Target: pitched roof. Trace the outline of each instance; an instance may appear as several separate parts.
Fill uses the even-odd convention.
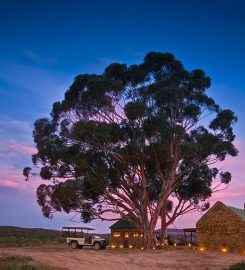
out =
[[[212,211],[216,209],[216,207],[222,206],[229,210],[234,214],[238,216],[243,220],[245,221],[245,210],[244,210],[237,208],[229,206],[220,201],[218,201],[201,217],[197,222],[197,224],[207,216],[208,216],[208,214]]]
[[[244,220],[245,220],[245,210],[244,210],[237,208],[226,205],[226,206],[241,218]]]
[[[119,219],[119,220],[108,228],[113,229],[133,229],[137,227],[134,226],[128,221],[124,219]]]

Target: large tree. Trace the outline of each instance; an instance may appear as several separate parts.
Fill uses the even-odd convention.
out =
[[[167,210],[171,194],[175,194],[179,199],[198,204],[199,200],[206,199],[212,195],[212,181],[219,176],[222,181],[230,182],[230,173],[221,171],[214,167],[214,163],[224,160],[228,155],[237,156],[237,151],[233,144],[234,136],[232,126],[237,119],[232,111],[227,109],[223,110],[205,92],[210,86],[210,78],[200,69],[189,71],[170,53],[149,52],[145,57],[143,63],[129,66],[117,63],[110,64],[101,75],[93,74],[78,75],[66,93],[63,101],[54,103],[50,119],[40,119],[36,121],[33,135],[38,153],[33,155],[33,164],[40,169],[40,177],[50,181],[39,186],[37,190],[38,201],[45,217],[51,217],[55,211],[75,212],[80,213],[82,221],[88,222],[95,218],[110,219],[126,218],[144,233],[144,248],[151,248],[154,244],[153,231],[161,213],[169,214]],[[24,174],[27,178],[31,173],[29,168],[24,168]]]

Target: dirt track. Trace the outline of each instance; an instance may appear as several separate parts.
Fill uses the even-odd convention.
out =
[[[30,256],[37,262],[43,263],[55,267],[59,267],[60,269],[75,270],[121,270],[148,269],[153,270],[157,269],[172,270],[203,270],[208,268],[208,270],[219,270],[231,264],[245,260],[245,256],[241,254],[230,253],[226,254],[210,252],[203,253],[192,250],[159,250],[151,251],[129,250],[124,249],[120,250],[117,249],[113,250],[109,249],[105,250],[97,251],[89,249],[73,250],[69,249],[64,245],[50,245],[46,246],[29,247],[15,248],[1,248],[0,252],[29,256]]]

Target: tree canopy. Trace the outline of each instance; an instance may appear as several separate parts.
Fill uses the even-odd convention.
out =
[[[223,161],[228,156],[236,156],[238,152],[234,145],[233,124],[238,120],[231,110],[222,108],[206,93],[211,84],[211,80],[200,68],[188,72],[179,60],[169,53],[151,52],[145,56],[143,63],[129,66],[125,64],[113,63],[106,67],[103,74],[82,74],[77,76],[65,94],[63,101],[54,103],[50,118],[36,120],[33,135],[38,153],[33,155],[33,164],[40,168],[40,177],[50,182],[40,185],[37,191],[38,202],[42,208],[43,214],[50,218],[55,211],[80,212],[82,221],[87,222],[95,218],[107,219],[126,218],[144,232],[145,246],[150,247],[153,243],[152,234],[162,209],[169,201],[169,197],[173,194],[182,200],[191,202],[197,205],[212,195],[212,182],[217,179],[226,185],[231,181],[231,173],[221,171],[213,165],[219,161]],[[31,168],[24,168],[24,176],[29,177]]]

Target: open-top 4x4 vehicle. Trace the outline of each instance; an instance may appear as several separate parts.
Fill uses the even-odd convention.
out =
[[[85,246],[92,247],[97,250],[106,248],[107,242],[106,240],[98,236],[92,235],[88,233],[94,230],[94,229],[86,227],[63,227],[62,229],[62,233],[63,237],[66,237],[66,241],[70,247],[74,249],[78,248],[82,248]]]

